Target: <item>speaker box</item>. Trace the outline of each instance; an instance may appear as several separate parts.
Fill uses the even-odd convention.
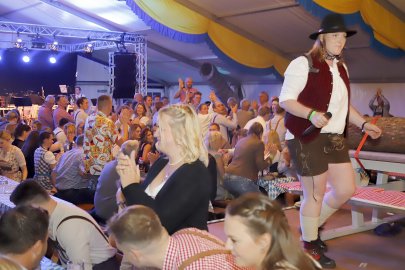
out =
[[[113,98],[133,98],[134,93],[137,85],[136,78],[136,63],[137,59],[136,54],[130,53],[117,53],[113,55],[114,59],[114,81]]]

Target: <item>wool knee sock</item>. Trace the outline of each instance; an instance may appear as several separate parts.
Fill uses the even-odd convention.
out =
[[[304,216],[300,213],[300,220],[302,235],[302,239],[307,242],[313,241],[317,239],[318,235],[318,231],[319,217],[312,217]]]
[[[323,225],[328,218],[335,213],[338,209],[332,208],[324,201],[323,200],[322,205],[319,220],[319,227]]]

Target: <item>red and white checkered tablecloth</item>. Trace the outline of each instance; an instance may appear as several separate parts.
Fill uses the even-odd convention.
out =
[[[390,207],[402,210],[405,210],[405,193],[400,191],[386,190],[376,187],[358,187],[355,193],[352,197],[351,200],[359,201],[384,206]],[[301,191],[301,186],[299,182],[292,182],[290,183],[282,183],[276,184],[280,187],[286,190],[291,191]]]
[[[287,191],[299,191],[303,190],[301,188],[300,182],[296,181],[297,182],[284,183],[280,183],[274,184],[286,190]]]
[[[372,203],[380,205],[394,208],[398,209],[405,210],[405,193],[400,191],[385,190],[378,188],[370,188],[364,187],[362,188],[357,188],[355,193],[351,199],[359,201]]]

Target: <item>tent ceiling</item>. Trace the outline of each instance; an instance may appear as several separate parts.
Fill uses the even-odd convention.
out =
[[[179,76],[192,76],[197,83],[202,80],[199,75],[198,66],[205,62],[210,62],[229,72],[231,76],[245,83],[275,83],[280,82],[272,75],[262,76],[250,75],[238,72],[233,66],[220,60],[209,48],[205,43],[197,44],[182,43],[165,37],[152,30],[139,19],[122,0],[2,0],[0,4],[0,20],[6,21],[37,24],[60,27],[64,27],[106,31],[106,30],[141,33],[146,35],[148,40],[148,73],[151,78],[167,84],[175,84]],[[183,5],[192,9],[242,35],[290,59],[302,54],[312,46],[312,42],[307,38],[309,34],[317,30],[320,23],[319,19],[309,14],[294,0],[257,0],[253,1],[237,0],[175,0]],[[345,54],[349,65],[352,82],[405,82],[405,61],[404,57],[398,59],[386,58],[374,49],[370,48],[370,36],[357,26],[353,26],[360,32],[349,40]],[[405,8],[405,0],[377,0],[395,10],[394,14],[404,20]],[[0,33],[0,47],[10,47],[12,38],[9,34]],[[94,55],[104,61],[108,61],[108,52],[103,50]]]

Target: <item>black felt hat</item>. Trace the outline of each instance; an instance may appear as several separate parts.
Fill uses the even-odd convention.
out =
[[[323,18],[320,29],[316,32],[310,35],[309,38],[315,40],[316,40],[319,34],[330,33],[342,32],[346,32],[347,36],[348,37],[349,37],[357,33],[357,31],[355,30],[351,30],[347,28],[344,22],[343,16],[339,14],[329,14]]]

